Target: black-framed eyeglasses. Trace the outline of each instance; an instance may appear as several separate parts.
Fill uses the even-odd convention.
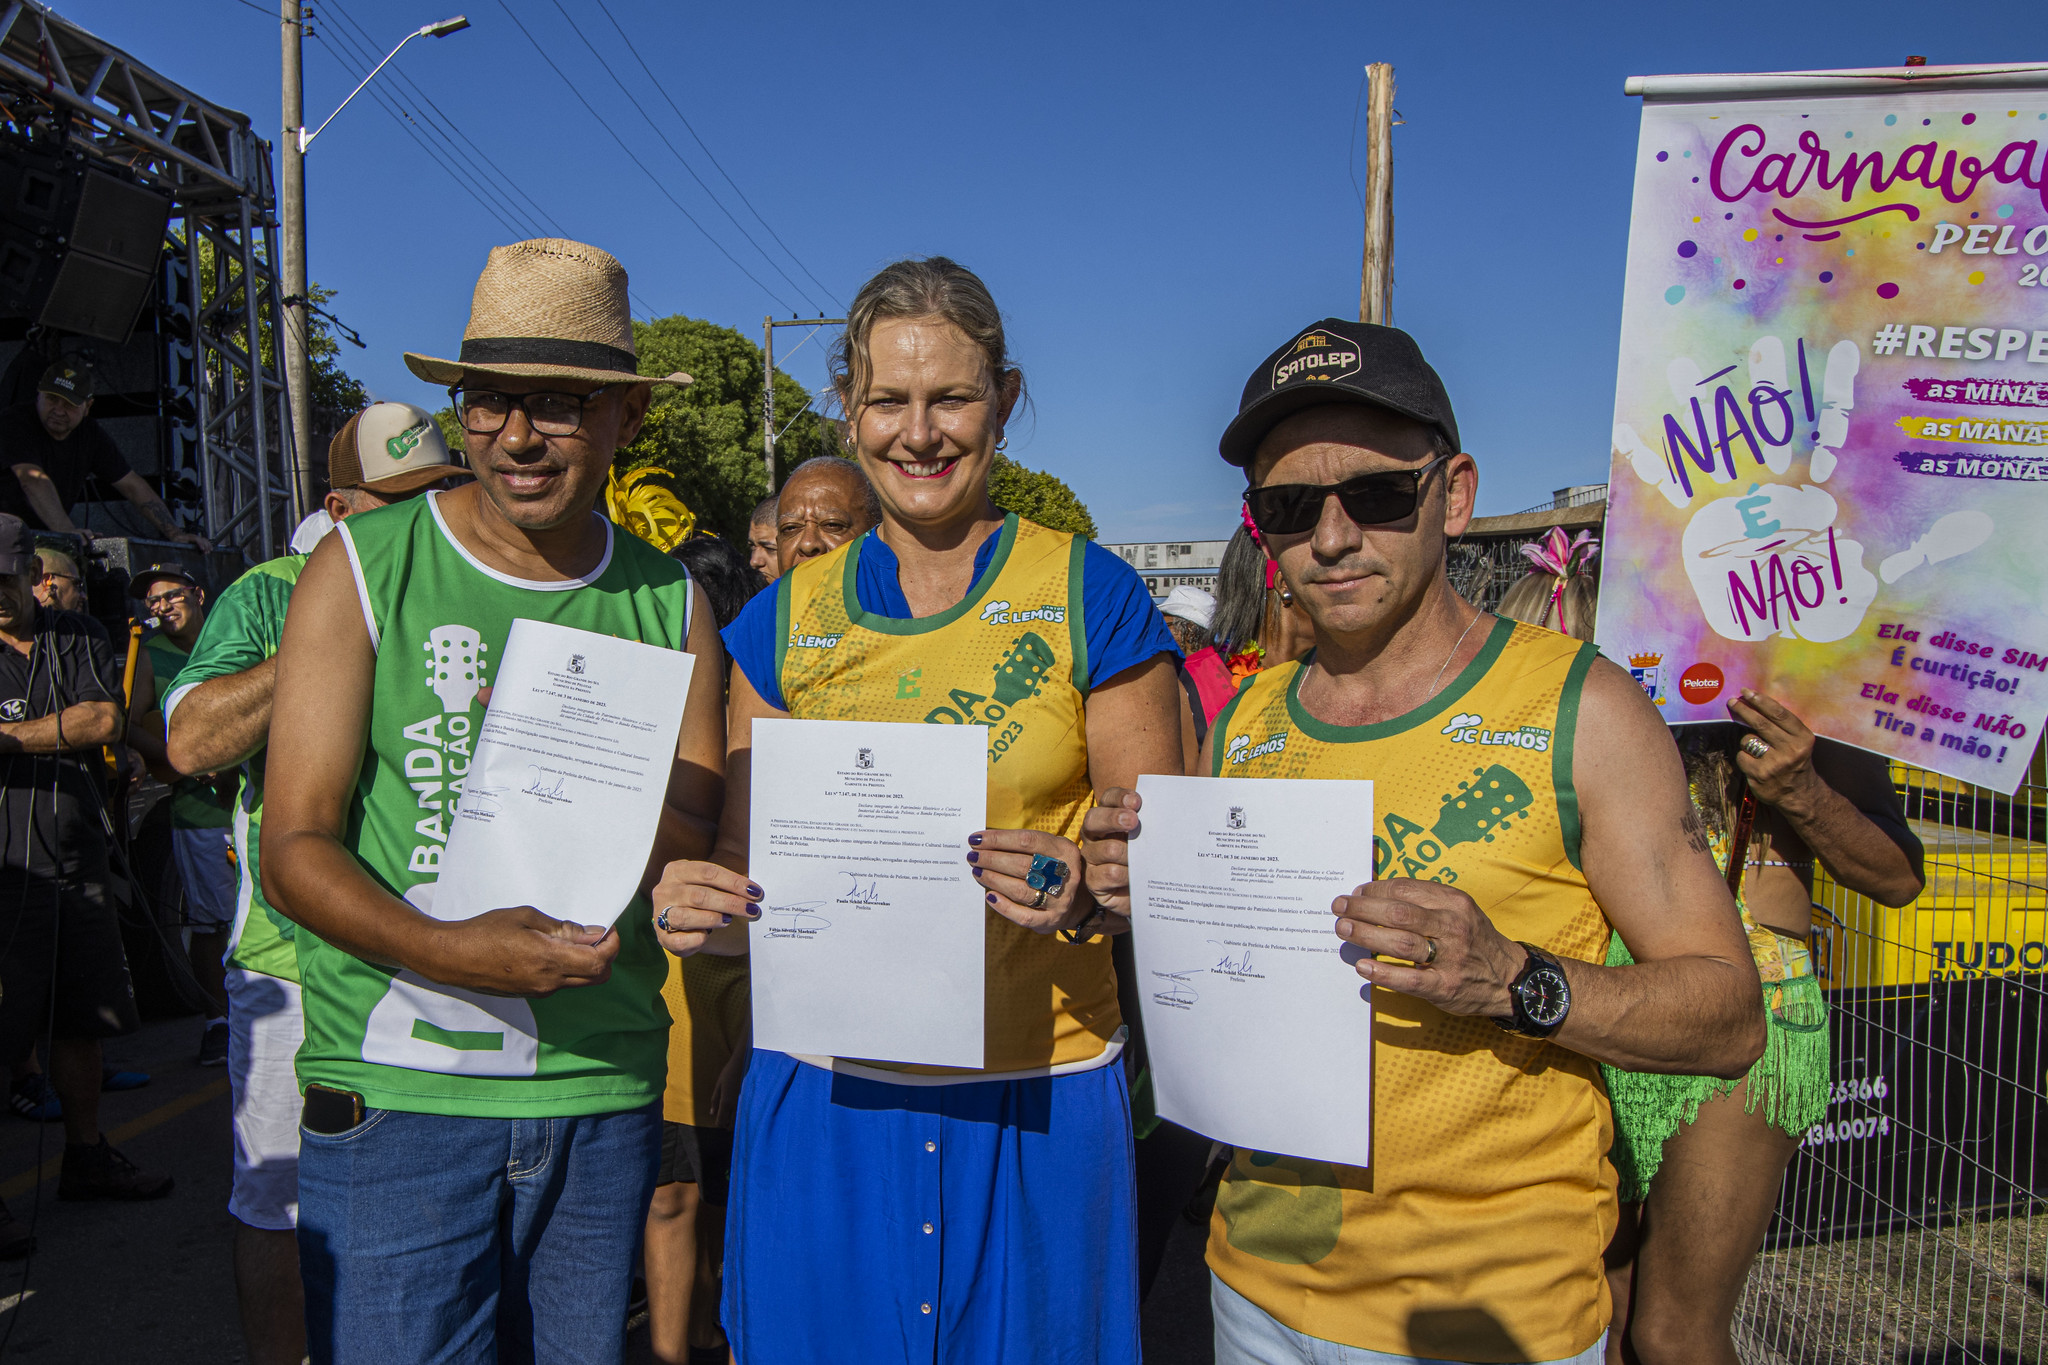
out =
[[[566,436],[575,434],[580,428],[586,405],[614,386],[605,385],[587,394],[559,392],[541,392],[513,395],[491,390],[456,388],[449,389],[451,402],[464,429],[474,435],[492,435],[504,429],[514,404],[522,409],[532,430],[543,435]]]
[[[192,595],[189,589],[183,587],[144,598],[144,604],[153,611],[187,599]]]
[[[1417,469],[1370,472],[1333,485],[1281,484],[1246,489],[1244,501],[1253,523],[1263,535],[1304,533],[1315,528],[1327,499],[1334,494],[1347,515],[1359,526],[1378,525],[1399,521],[1415,513],[1425,477],[1454,456],[1442,454]]]

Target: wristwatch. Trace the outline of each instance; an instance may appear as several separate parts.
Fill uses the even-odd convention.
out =
[[[1520,945],[1528,954],[1527,961],[1508,987],[1513,1010],[1512,1016],[1495,1018],[1494,1022],[1506,1032],[1532,1038],[1547,1038],[1554,1034],[1567,1017],[1571,1006],[1571,992],[1569,982],[1557,958],[1539,947],[1525,942]]]

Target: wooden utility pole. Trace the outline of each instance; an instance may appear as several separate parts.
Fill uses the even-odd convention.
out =
[[[764,381],[763,404],[763,459],[770,494],[776,492],[774,445],[775,437],[773,337],[775,324],[772,315],[764,316]]]
[[[1392,64],[1376,63],[1368,65],[1365,232],[1359,313],[1360,321],[1384,325],[1390,323],[1393,245],[1392,178],[1393,171],[1391,137],[1395,83]]]
[[[297,509],[309,509],[319,504],[311,479],[312,414],[308,338],[309,321],[304,178],[302,68],[303,14],[300,0],[280,0],[282,51],[282,137],[279,143],[282,289],[285,296],[277,313],[279,337],[292,426],[287,466]]]

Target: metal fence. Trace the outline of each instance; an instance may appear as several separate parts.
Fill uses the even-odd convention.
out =
[[[1926,850],[1927,887],[1914,905],[1891,911],[1817,877],[1814,950],[1831,1002],[1836,1085],[1826,1119],[1807,1134],[1792,1165],[1767,1244],[1750,1277],[1737,1323],[1741,1355],[1751,1365],[2048,1361],[2048,1215],[2037,1210],[2048,1193],[2042,1030],[2048,997],[2048,787],[2038,749],[2026,784],[2010,799],[1902,764],[1892,774]]]

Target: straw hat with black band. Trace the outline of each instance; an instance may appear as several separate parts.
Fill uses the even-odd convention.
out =
[[[542,238],[493,248],[475,287],[471,312],[457,360],[406,353],[404,359],[414,374],[430,382],[454,387],[483,376],[581,381],[603,385],[616,383],[691,384],[691,376],[680,371],[657,377],[638,373],[624,268],[612,255],[598,248],[571,240]]]

